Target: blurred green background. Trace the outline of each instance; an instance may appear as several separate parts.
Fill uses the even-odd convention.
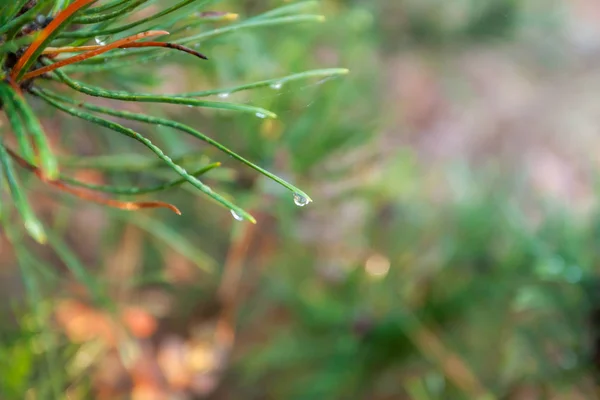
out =
[[[317,68],[349,67],[349,75],[324,80],[312,79],[230,95],[231,100],[265,107],[280,115],[276,121],[231,114],[206,114],[190,108],[143,105],[143,110],[175,117],[213,136],[233,150],[293,182],[310,194],[314,202],[303,208],[295,206],[289,193],[216,151],[168,130],[149,132],[153,140],[174,155],[196,151],[224,166],[207,177],[257,217],[258,225],[236,222],[228,212],[183,187],[159,196],[183,209],[183,218],[161,211],[128,214],[41,193],[35,206],[54,230],[55,252],[28,244],[17,250],[0,241],[0,398],[83,398],[114,399],[600,399],[596,378],[600,357],[600,283],[597,278],[600,255],[600,214],[596,199],[599,137],[600,5],[596,0],[326,0],[305,3],[307,10],[327,16],[324,23],[269,27],[221,37],[202,44],[211,61],[200,64],[183,56],[181,62],[148,64],[152,76],[125,69],[119,79],[96,73],[91,79],[110,87],[153,85],[153,90],[170,93],[236,85]],[[57,136],[56,146],[79,154],[117,158],[141,151],[133,142],[88,133],[84,124],[51,119],[45,127]],[[293,1],[228,0],[215,7],[249,17]],[[19,250],[43,279],[33,282],[35,297],[26,301],[16,260]],[[79,171],[83,178],[126,183],[151,181],[157,177],[125,177],[106,168]]]

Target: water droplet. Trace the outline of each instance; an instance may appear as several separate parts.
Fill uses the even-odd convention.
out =
[[[235,220],[236,219],[238,221],[243,221],[243,217],[238,214],[233,210],[231,210],[231,213]]]
[[[107,42],[108,37],[104,36],[98,36],[94,38],[95,42],[99,45],[106,45],[106,40]]]
[[[230,95],[230,93],[224,92],[223,93],[219,93],[218,96],[220,98],[228,98]]]
[[[308,198],[298,193],[294,193],[293,197],[294,201],[294,202],[297,206],[302,207],[306,206],[310,201]]]
[[[279,90],[283,87],[283,83],[281,82],[278,82],[271,84],[270,87],[275,90]]]
[[[267,115],[263,113],[259,112],[258,111],[255,115],[259,118],[264,119],[268,116]]]

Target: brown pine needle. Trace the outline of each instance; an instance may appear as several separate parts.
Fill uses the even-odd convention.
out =
[[[165,208],[169,209],[178,215],[181,215],[180,210],[174,205],[164,202],[156,201],[138,202],[114,200],[98,194],[86,189],[72,187],[59,180],[50,180],[45,177],[39,168],[29,163],[10,148],[6,147],[7,153],[16,161],[19,166],[32,172],[43,182],[48,184],[62,191],[73,195],[82,199],[110,207],[124,210],[135,211],[143,209],[161,208]]]
[[[51,71],[55,70],[64,66],[73,64],[91,58],[135,41],[148,37],[166,35],[170,32],[156,30],[158,31],[149,31],[143,32],[121,39],[109,44],[101,46],[93,50],[64,59],[52,64],[27,73],[23,76],[23,80],[27,80]]]
[[[206,56],[190,48],[178,44],[159,42],[143,42],[139,43],[129,43],[118,47],[121,48],[157,47],[163,47],[175,49],[195,56],[204,59],[208,59]],[[67,47],[49,47],[44,50],[42,54],[52,56],[63,53],[72,53],[95,50],[104,47],[101,45],[87,45],[89,46]]]
[[[16,80],[19,75],[21,70],[48,37],[66,21],[72,15],[83,7],[84,7],[98,0],[76,0],[65,9],[57,14],[48,26],[43,29],[21,57],[19,59],[10,74],[12,79]]]
[[[150,42],[131,43],[125,46],[122,46],[122,48],[150,47],[162,47],[169,48],[181,51],[195,56],[206,60],[208,59],[206,56],[192,49],[178,44],[166,42],[154,42],[150,41]]]
[[[169,209],[178,215],[182,215],[180,211],[176,206],[165,202],[155,201],[139,202],[114,200],[83,189],[70,187],[61,181],[48,181],[46,182],[62,191],[72,194],[79,198],[93,202],[110,207],[124,210],[135,211],[142,209],[163,208]]]

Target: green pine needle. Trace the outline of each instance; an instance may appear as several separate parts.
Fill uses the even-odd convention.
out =
[[[166,118],[97,106],[86,102],[80,103],[70,95],[60,95],[40,87],[39,82],[46,79],[53,88],[63,86],[90,96],[132,102],[173,104],[250,114],[259,118],[277,118],[276,114],[266,109],[250,105],[200,98],[212,95],[236,92],[270,86],[276,88],[296,80],[343,75],[347,70],[338,68],[314,70],[237,86],[170,95],[104,89],[71,78],[70,73],[97,71],[113,72],[125,68],[137,68],[141,62],[162,58],[167,47],[116,48],[100,56],[88,57],[39,76],[29,72],[84,51],[80,46],[113,41],[152,29],[171,30],[171,48],[186,50],[175,46],[194,45],[228,34],[238,33],[248,29],[309,22],[323,22],[323,15],[308,14],[318,3],[314,1],[302,1],[282,6],[245,20],[237,21],[237,14],[224,12],[205,12],[205,7],[215,0],[181,0],[137,19],[134,14],[155,5],[153,0],[112,0],[101,2],[78,0],[20,0],[0,5],[0,108],[7,116],[8,125],[17,142],[19,154],[46,183],[59,179],[66,184],[118,195],[138,195],[158,192],[188,183],[233,212],[234,216],[254,222],[254,218],[227,198],[217,193],[197,178],[218,165],[213,163],[189,174],[181,165],[182,160],[174,161],[146,137],[132,129],[96,115],[96,113],[178,130],[206,142],[291,191],[297,204],[306,204],[312,199],[299,188],[257,165],[192,127]],[[36,113],[22,93],[38,95],[48,105],[65,113],[130,137],[142,144],[157,156],[161,164],[175,171],[181,178],[150,187],[124,187],[86,184],[60,174],[58,163]],[[2,174],[5,178],[15,204],[29,233],[40,242],[46,241],[42,226],[35,217],[13,170],[11,157],[18,157],[2,147]],[[205,25],[218,20],[226,25]],[[33,79],[26,82],[21,81],[25,74]],[[149,163],[147,168],[156,168],[156,164]],[[150,169],[137,169],[142,173]],[[197,30],[202,25],[207,29]]]
[[[161,160],[189,183],[207,195],[218,203],[224,206],[242,218],[256,224],[256,220],[248,213],[219,194],[215,192],[208,186],[187,172],[184,168],[173,162],[171,158],[149,140],[137,132],[131,129],[111,121],[80,110],[76,108],[69,107],[51,98],[39,90],[35,90],[36,94],[54,107],[66,113],[130,137],[141,143],[157,155]]]
[[[350,70],[342,68],[331,68],[329,69],[318,69],[290,75],[284,77],[260,81],[233,87],[221,89],[216,89],[193,92],[181,94],[182,97],[203,97],[221,94],[230,94],[238,92],[266,87],[280,88],[284,85],[294,81],[317,77],[324,78],[333,77],[348,74]]]
[[[241,112],[251,114],[261,118],[277,118],[277,115],[270,111],[263,108],[233,103],[192,99],[179,96],[158,95],[139,93],[133,93],[121,91],[113,91],[88,85],[74,80],[59,70],[54,71],[60,80],[73,89],[91,96],[127,101],[173,104],[183,105]]]
[[[187,182],[187,180],[183,178],[162,184],[154,186],[142,188],[138,187],[119,187],[104,185],[98,185],[85,183],[68,177],[61,176],[61,180],[71,185],[85,188],[97,191],[119,195],[142,195],[152,193],[160,192],[177,187]],[[195,177],[206,174],[207,172],[220,166],[220,163],[212,163],[197,170],[189,174]]]
[[[52,180],[58,178],[58,163],[51,149],[46,136],[34,112],[29,106],[23,97],[8,88],[4,87],[1,91],[7,92],[16,109],[17,113],[21,116],[25,126],[30,134],[38,151],[42,171],[47,178]]]
[[[13,132],[16,137],[21,155],[24,159],[30,163],[35,163],[35,155],[25,127],[14,103],[9,89],[5,85],[0,85],[0,101],[2,101],[4,109]]]
[[[69,98],[55,94],[43,89],[36,89],[35,93],[46,99],[54,99],[68,103],[78,105],[91,111],[99,112],[107,115],[156,125],[169,127],[180,130],[193,136],[215,147],[226,154],[252,168],[286,188],[294,194],[298,195],[310,202],[312,201],[308,195],[298,188],[266,170],[260,167],[227,148],[211,138],[192,128],[184,124],[164,118],[154,117],[148,115],[116,110],[87,103],[79,103]]]

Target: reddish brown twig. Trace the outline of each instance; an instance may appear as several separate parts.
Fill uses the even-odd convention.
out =
[[[170,34],[166,31],[146,31],[121,39],[109,44],[101,46],[93,50],[71,57],[64,59],[52,64],[27,73],[23,76],[23,80],[27,80],[62,67],[68,65],[76,63],[96,56],[102,54],[111,50],[147,37],[166,35]]]
[[[11,72],[10,77],[16,81],[20,73],[23,68],[35,53],[51,34],[57,29],[76,12],[82,8],[96,1],[97,0],[77,0],[71,4],[64,10],[58,13],[54,18],[39,34],[33,42],[19,59]]]
[[[175,43],[150,41],[150,42],[131,43],[120,47],[123,48],[148,47],[162,47],[169,48],[181,51],[195,56],[207,60],[208,58],[204,55],[197,51],[192,49]]]

